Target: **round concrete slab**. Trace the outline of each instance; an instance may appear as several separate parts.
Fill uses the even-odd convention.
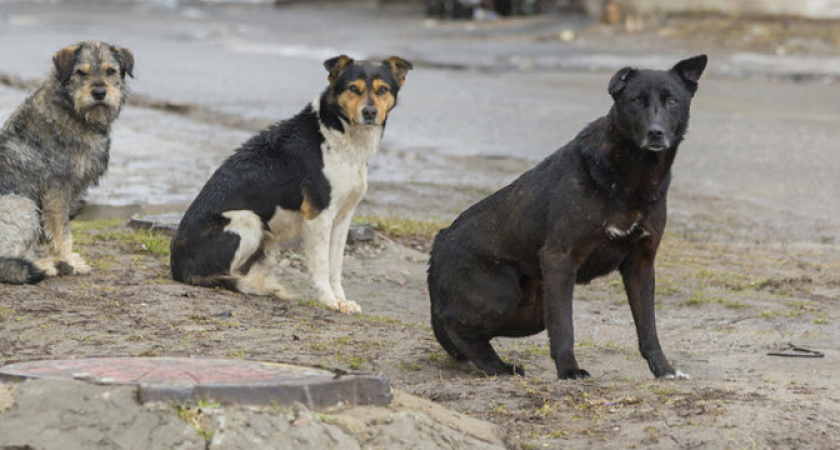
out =
[[[337,374],[323,369],[259,361],[181,358],[87,358],[81,359],[31,361],[15,363],[0,367],[0,378],[13,379],[45,378],[52,379],[75,379],[100,384],[137,385],[141,402],[168,401],[180,402],[206,400],[228,403],[267,405],[286,405],[297,401],[312,409],[320,409],[339,404],[352,405],[387,405],[392,397],[388,382],[384,377],[364,374]]]

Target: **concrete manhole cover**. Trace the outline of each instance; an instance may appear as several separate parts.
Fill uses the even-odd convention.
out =
[[[269,362],[234,360],[178,358],[87,358],[62,360],[44,360],[15,363],[0,367],[0,378],[19,380],[32,378],[75,379],[100,384],[137,385],[141,402],[169,401],[182,402],[203,399],[231,403],[259,405],[286,405],[299,401],[311,409],[321,409],[342,403],[346,405],[387,405],[392,397],[387,379],[381,376],[361,374],[338,374],[322,369]]]

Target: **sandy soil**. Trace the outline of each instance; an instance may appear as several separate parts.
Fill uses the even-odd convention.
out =
[[[437,345],[428,326],[427,297],[424,283],[426,253],[399,244],[380,234],[375,242],[349,247],[345,275],[348,294],[362,305],[366,314],[352,318],[318,307],[306,285],[303,259],[291,250],[276,253],[282,278],[301,298],[287,301],[177,284],[168,278],[168,237],[129,229],[119,221],[73,223],[78,248],[96,270],[88,276],[54,278],[36,286],[0,286],[0,358],[6,360],[77,355],[130,355],[207,356],[277,360],[377,372],[389,376],[393,386],[463,413],[497,423],[508,431],[513,447],[597,446],[603,448],[835,448],[840,442],[840,386],[837,382],[839,337],[836,306],[840,292],[840,248],[833,244],[766,245],[732,240],[710,245],[701,230],[715,230],[715,223],[674,224],[667,235],[658,262],[658,321],[662,343],[673,364],[695,376],[691,381],[655,381],[637,351],[635,333],[618,277],[612,276],[578,289],[575,316],[578,359],[594,378],[583,382],[556,381],[544,334],[526,339],[497,339],[502,357],[525,364],[526,378],[485,378],[470,365],[453,362]],[[785,348],[790,343],[826,352],[826,358],[815,359],[771,357],[765,353]],[[413,238],[412,246],[422,248],[422,238]]]

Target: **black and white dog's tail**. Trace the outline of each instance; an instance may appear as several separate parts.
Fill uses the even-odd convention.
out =
[[[8,284],[33,284],[42,281],[46,276],[46,272],[40,269],[32,262],[22,258],[18,258],[0,257],[0,282]]]

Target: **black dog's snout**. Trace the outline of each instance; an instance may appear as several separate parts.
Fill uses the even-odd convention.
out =
[[[663,129],[657,126],[649,128],[647,135],[648,139],[655,141],[663,141],[665,134]]]
[[[362,114],[364,119],[367,120],[373,120],[376,118],[377,114],[377,108],[374,106],[365,106],[362,110]]]
[[[101,100],[105,99],[106,95],[107,92],[105,88],[96,88],[92,90],[92,95],[95,100]]]

